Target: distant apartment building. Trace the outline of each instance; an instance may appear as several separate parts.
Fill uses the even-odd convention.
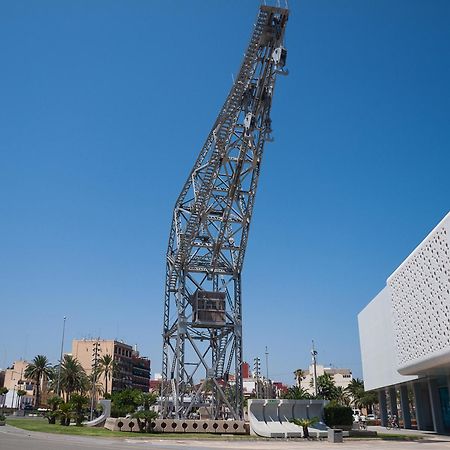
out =
[[[138,389],[144,392],[149,392],[150,384],[150,359],[140,356],[138,350],[133,350],[132,355],[132,384],[133,388]]]
[[[23,408],[24,405],[29,404],[33,404],[35,395],[35,382],[24,377],[24,373],[26,368],[30,363],[24,360],[14,361],[12,366],[8,368],[4,371],[4,377],[3,386],[8,389],[8,393],[3,397],[0,406],[3,406],[13,408]],[[42,403],[45,403],[45,391],[41,389],[41,399]],[[27,393],[21,397],[17,395],[18,391],[24,391]]]
[[[341,387],[344,389],[350,384],[353,378],[351,370],[346,368],[337,368],[325,367],[319,364],[316,364],[316,377],[326,374],[330,375],[334,382],[337,387]],[[296,382],[297,386],[302,388],[312,395],[314,395],[314,366],[310,364],[309,369],[301,370],[302,376],[297,378]]]
[[[107,384],[107,393],[123,390],[127,388],[134,388],[145,392],[149,392],[150,368],[150,359],[140,356],[138,351],[131,346],[121,341],[97,339],[85,339],[81,340],[73,340],[72,345],[72,354],[80,363],[88,375],[92,373],[94,362],[94,349],[97,344],[97,352],[99,360],[106,355],[111,355],[115,364],[115,369],[110,380],[106,383],[104,375],[100,376],[98,382],[102,384],[104,392]]]

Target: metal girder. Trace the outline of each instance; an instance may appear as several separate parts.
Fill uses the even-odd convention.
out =
[[[163,417],[187,418],[201,406],[207,406],[215,418],[226,417],[243,418],[242,351],[241,274],[265,141],[271,141],[271,127],[270,112],[276,76],[287,73],[284,68],[287,53],[282,43],[289,10],[278,7],[261,6],[253,32],[238,75],[175,204],[166,260],[166,276],[164,310],[161,409]]]

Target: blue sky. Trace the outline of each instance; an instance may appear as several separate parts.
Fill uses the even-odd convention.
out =
[[[18,359],[45,353],[54,363],[58,359],[63,315],[67,317],[65,351],[70,351],[70,339],[87,337],[116,338],[135,345],[152,360],[153,372],[160,371],[165,254],[173,204],[230,88],[245,50],[258,9],[259,1],[39,1],[0,1],[0,290],[2,325],[0,329],[0,368]],[[320,362],[353,369],[356,376],[362,376],[356,315],[384,285],[389,275],[449,210],[450,76],[450,1],[303,0],[290,2],[291,13],[286,36],[289,76],[278,78],[272,112],[275,141],[266,147],[243,275],[244,356],[249,361],[269,348],[270,377],[293,384],[293,370],[309,365],[311,339],[315,340]]]

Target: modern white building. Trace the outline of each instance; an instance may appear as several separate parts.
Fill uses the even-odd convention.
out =
[[[450,212],[405,260],[387,280],[386,286],[360,313],[358,317],[363,373],[366,390],[377,390],[379,394],[381,419],[385,425],[389,413],[399,416],[405,428],[412,428],[415,419],[419,430],[433,430],[439,433],[450,432],[450,403],[449,399],[450,381]]]

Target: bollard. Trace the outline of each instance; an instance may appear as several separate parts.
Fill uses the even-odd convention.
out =
[[[342,443],[343,441],[343,430],[341,429],[334,429],[330,428],[329,430],[328,428],[328,442],[335,443]]]

